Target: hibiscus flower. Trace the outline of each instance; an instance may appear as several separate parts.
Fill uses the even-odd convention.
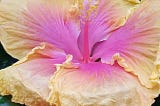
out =
[[[158,96],[159,92],[160,50],[159,44],[160,42],[160,13],[159,0],[144,0],[141,4],[139,0],[0,0],[0,40],[6,51],[12,56],[20,60],[11,66],[0,71],[0,95],[12,95],[12,101],[30,106],[96,106],[149,106],[154,102],[154,98]]]

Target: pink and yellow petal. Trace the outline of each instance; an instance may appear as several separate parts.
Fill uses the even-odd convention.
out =
[[[73,64],[69,62],[68,62],[58,67],[58,71],[56,72],[52,78],[50,85],[50,87],[52,91],[50,95],[49,101],[50,103],[54,103],[58,106],[69,106],[67,105],[74,106],[82,105],[85,106],[138,106],[149,106],[154,102],[154,98],[158,96],[159,90],[156,86],[154,89],[148,89],[141,85],[138,80],[137,77],[129,73],[125,72],[123,68],[118,65],[119,64],[110,65],[99,63],[77,64]]]
[[[71,54],[74,55],[75,58],[80,58],[81,56],[80,52],[77,45],[76,46],[77,40],[77,38],[79,34],[79,30],[78,15],[76,15],[76,12],[78,12],[78,8],[75,7],[75,3],[73,1],[75,0],[47,0],[49,1],[41,0],[34,1],[36,2],[30,1],[30,2],[28,6],[28,10],[25,14],[26,16],[26,20],[31,20],[27,22],[26,21],[26,25],[31,27],[35,34],[40,37],[47,42],[49,42],[64,50],[67,54]],[[73,12],[74,10],[75,14]],[[39,26],[36,25],[38,24]]]
[[[157,85],[155,81],[155,80],[159,80],[158,74],[159,72],[156,68],[155,62],[156,60],[158,50],[158,46],[160,41],[160,18],[159,20],[160,15],[159,11],[160,9],[159,5],[160,1],[158,0],[154,0],[153,2],[149,0],[147,0],[143,2],[142,3],[129,18],[125,25],[121,27],[117,30],[113,32],[109,38],[105,41],[101,43],[99,43],[95,49],[93,54],[93,58],[97,58],[95,57],[101,58],[102,62],[109,63],[113,60],[118,60],[120,65],[124,67],[125,67],[126,71],[131,72],[138,76],[139,79],[142,84],[149,88],[151,88]],[[154,76],[157,75],[157,77]],[[103,50],[101,49],[104,48]]]
[[[45,100],[49,97],[49,93],[50,91],[48,87],[48,84],[51,77],[54,73],[56,69],[54,64],[58,64],[62,63],[65,59],[65,54],[59,53],[55,48],[51,46],[46,44],[42,44],[42,45],[35,48],[25,57],[16,63],[9,67],[5,69],[0,70],[0,94],[3,95],[12,95],[12,101],[18,103],[25,104],[28,106],[49,106],[49,103]],[[61,58],[58,57],[60,56]]]
[[[13,56],[14,57],[19,59],[23,57],[29,52],[36,46],[40,44],[42,42],[46,42],[51,43],[61,49],[70,54],[76,55],[74,56],[76,57],[80,57],[80,53],[78,48],[76,44],[76,40],[79,33],[79,29],[77,21],[77,15],[73,13],[73,11],[77,11],[76,9],[72,8],[74,3],[73,0],[69,1],[61,0],[58,1],[54,0],[34,0],[36,1],[31,0],[27,0],[26,4],[22,6],[18,6],[16,0],[14,3],[13,1],[9,2],[3,2],[3,0],[0,4],[0,37],[1,41],[7,52]],[[19,0],[19,3],[23,3],[23,1]]]

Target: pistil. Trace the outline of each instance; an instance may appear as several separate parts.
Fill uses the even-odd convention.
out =
[[[88,39],[89,41],[88,34],[88,23],[89,25],[88,19],[85,23],[84,30],[84,49],[83,58],[85,63],[88,63],[89,59],[90,56],[88,55],[90,54],[89,51],[89,43]]]

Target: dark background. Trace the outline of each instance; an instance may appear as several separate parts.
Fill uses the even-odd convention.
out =
[[[5,52],[1,44],[0,45],[0,69],[2,69],[6,67],[11,65],[17,61],[19,60],[13,58]],[[11,96],[0,96],[0,106],[26,106],[24,105],[16,104],[11,102]],[[160,95],[159,97],[154,100],[156,100],[154,104],[151,106],[160,106]]]

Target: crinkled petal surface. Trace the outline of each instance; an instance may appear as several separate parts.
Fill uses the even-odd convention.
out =
[[[0,70],[0,91],[1,95],[12,95],[13,98],[12,99],[13,102],[17,102],[22,104],[26,104],[28,106],[49,106],[49,103],[45,101],[48,98],[50,90],[49,91],[48,84],[51,77],[54,73],[56,69],[54,64],[58,64],[62,63],[65,59],[65,54],[61,51],[52,46],[51,46],[47,44],[42,44],[42,45],[35,48],[24,58],[20,60],[20,61],[9,67],[5,69]]]
[[[18,6],[22,4],[23,4],[23,0],[15,0],[15,2],[7,0],[9,2],[5,2],[5,0],[1,0],[3,1],[0,4],[0,38],[3,45],[7,51],[9,53],[14,57],[18,58],[19,59],[23,57],[33,48],[38,45],[42,42],[49,42],[68,53],[80,58],[80,54],[77,44],[76,46],[77,41],[77,37],[79,34],[79,30],[76,12],[77,14],[77,10],[76,8],[72,8],[74,4],[73,0],[57,0],[27,0],[24,6]]]
[[[102,62],[108,63],[112,63],[113,60],[118,60],[119,63],[123,68],[124,66],[126,71],[131,72],[138,76],[142,84],[149,88],[152,88],[156,83],[159,79],[159,72],[155,63],[157,55],[159,42],[160,42],[160,18],[159,20],[160,14],[160,9],[159,5],[160,1],[158,0],[151,1],[149,0],[145,0],[140,7],[133,13],[135,14],[131,15],[125,25],[120,28],[111,34],[111,35],[107,40],[97,44],[93,54],[93,58],[97,58],[97,57],[101,58]]]
[[[125,70],[116,63],[113,65],[109,65],[101,63],[76,64],[68,63],[64,63],[63,65],[59,66],[58,70],[55,74],[51,81],[50,86],[52,90],[52,93],[49,100],[52,103],[56,103],[57,106],[151,106],[151,105],[154,101],[154,96],[155,98],[158,94],[158,86],[153,89],[148,89],[140,84],[139,81],[136,76],[126,72]]]

